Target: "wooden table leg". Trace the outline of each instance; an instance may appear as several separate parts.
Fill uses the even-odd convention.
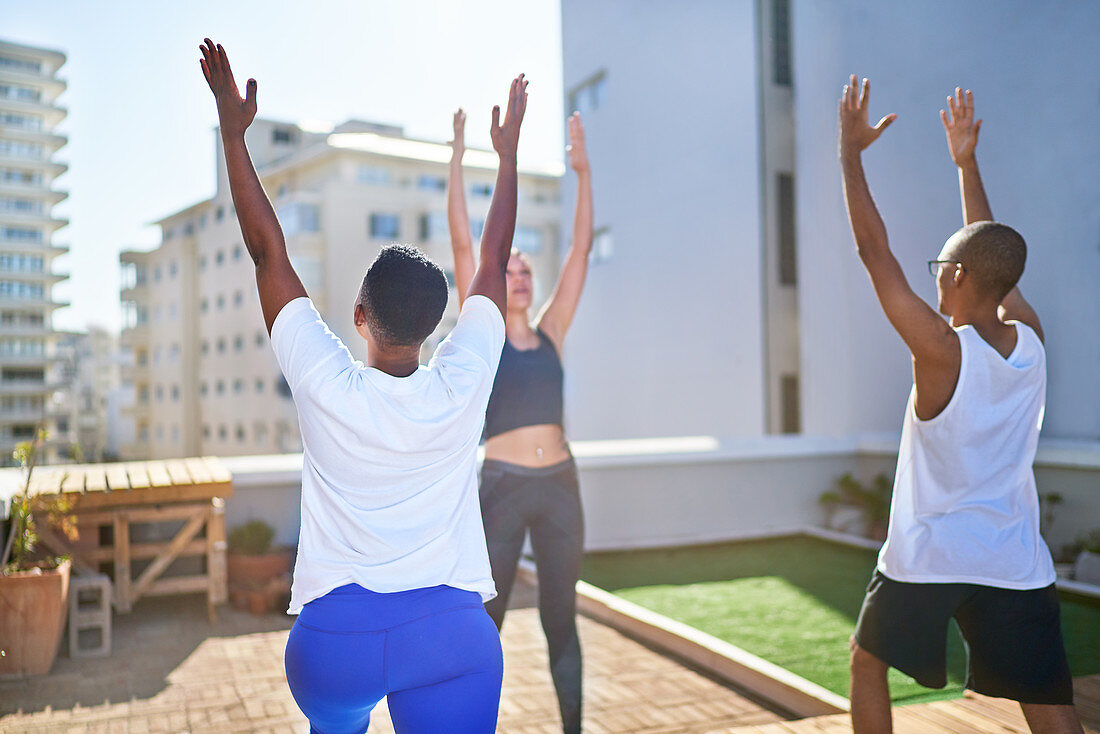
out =
[[[208,610],[211,623],[216,621],[216,604],[226,602],[228,597],[227,586],[227,563],[226,559],[227,547],[225,525],[225,504],[223,498],[212,498],[209,517],[206,530],[207,546]]]
[[[131,587],[130,538],[129,534],[130,526],[128,513],[124,511],[115,511],[113,521],[114,583],[114,598],[115,608],[121,613],[130,612],[132,606]]]

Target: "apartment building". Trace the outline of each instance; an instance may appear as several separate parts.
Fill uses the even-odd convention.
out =
[[[57,349],[58,336],[52,329],[52,313],[65,305],[53,299],[53,286],[67,277],[53,272],[52,261],[69,249],[52,243],[53,235],[68,222],[51,214],[53,207],[68,195],[54,188],[54,180],[68,168],[55,157],[68,140],[54,131],[67,112],[56,102],[67,86],[57,73],[67,58],[60,52],[0,40],[0,465],[10,465],[14,445],[34,438],[37,425],[48,429],[51,438],[41,451],[39,461],[56,462],[66,454],[71,432],[69,407],[59,401],[64,382]]]
[[[121,386],[121,366],[125,357],[119,349],[118,335],[97,326],[90,326],[87,332],[59,334],[57,344],[57,352],[60,367],[66,388],[61,392],[65,399],[60,403],[68,408],[71,445],[70,454],[75,461],[99,462],[117,457],[117,449],[112,442],[112,432],[116,430],[117,417],[111,415],[109,402]]]
[[[935,304],[935,286],[924,265],[962,223],[954,167],[947,155],[938,112],[956,85],[972,88],[984,123],[978,155],[994,213],[1022,233],[1032,249],[1021,289],[1037,308],[1047,332],[1048,398],[1044,437],[1100,440],[1100,330],[1092,326],[1100,317],[1100,229],[1095,182],[1100,146],[1092,132],[1096,103],[1095,76],[1071,71],[1100,68],[1100,48],[1092,39],[1100,22],[1100,4],[982,0],[885,3],[868,0],[687,0],[677,3],[562,0],[563,78],[567,108],[584,112],[595,184],[596,258],[566,348],[566,423],[575,439],[702,435],[752,438],[781,433],[836,435],[897,431],[911,381],[909,354],[882,314],[852,243],[842,197],[836,142],[836,107],[842,86],[852,72],[872,78],[872,120],[894,111],[900,118],[865,155],[868,178],[891,235],[891,244],[918,295]],[[574,182],[566,176],[561,198],[571,200]]]
[[[274,358],[259,307],[253,269],[235,217],[218,136],[217,149],[217,187],[215,195],[160,220],[162,243],[150,252],[122,252],[123,346],[132,351],[134,361],[123,369],[123,381],[133,387],[134,401],[126,410],[134,422],[134,441],[122,449],[126,458],[280,453],[302,449],[290,392]],[[446,144],[407,138],[400,128],[353,120],[328,129],[257,119],[246,133],[249,148],[282,225],[293,264],[327,323],[359,359],[365,359],[365,343],[354,330],[353,307],[366,268],[383,245],[395,242],[414,243],[445,268],[453,283],[451,251],[446,218],[446,187],[450,149]],[[536,274],[536,298],[544,298],[552,287],[559,265],[559,189],[563,168],[559,163],[520,170],[518,220],[514,245],[531,256]],[[468,204],[475,243],[480,236],[495,181],[496,155],[488,151],[470,149],[464,158]],[[457,297],[454,289],[441,328],[425,346],[428,353],[457,318]]]

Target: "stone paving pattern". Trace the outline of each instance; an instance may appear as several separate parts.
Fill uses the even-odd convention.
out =
[[[0,682],[0,732],[81,734],[95,732],[308,732],[308,727],[286,686],[282,658],[291,618],[281,614],[255,617],[223,607],[217,624],[210,626],[202,596],[142,600],[130,615],[114,615],[113,654],[107,658],[74,660],[59,656],[49,677]],[[642,731],[648,734],[698,734],[782,721],[784,716],[595,622],[581,618],[580,630],[585,657],[586,731],[595,734]],[[554,734],[561,731],[556,702],[547,666],[545,642],[533,604],[533,588],[518,588],[504,627],[505,672],[498,730],[505,734]],[[370,729],[371,734],[393,731],[384,703],[377,708]]]

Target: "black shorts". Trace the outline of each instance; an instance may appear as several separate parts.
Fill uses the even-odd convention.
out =
[[[1054,585],[1034,590],[1015,590],[969,584],[947,583],[905,583],[892,580],[876,570],[868,587],[854,636],[860,647],[928,688],[943,688],[946,684],[946,646],[948,621],[954,616],[966,644],[968,660],[966,688],[982,694],[1033,704],[1072,705],[1073,687],[1061,633],[1059,601]]]

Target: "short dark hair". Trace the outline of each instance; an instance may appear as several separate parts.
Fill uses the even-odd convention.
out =
[[[388,346],[418,346],[431,334],[441,320],[448,298],[448,285],[442,269],[416,248],[405,245],[389,245],[381,250],[364,277],[357,302],[363,309],[368,328],[378,341]]]
[[[1000,301],[1015,287],[1023,273],[1026,259],[1026,244],[1022,236],[1009,226],[991,221],[982,221],[969,224],[958,231],[954,237],[956,241],[951,248],[951,257],[960,262],[979,290]]]

